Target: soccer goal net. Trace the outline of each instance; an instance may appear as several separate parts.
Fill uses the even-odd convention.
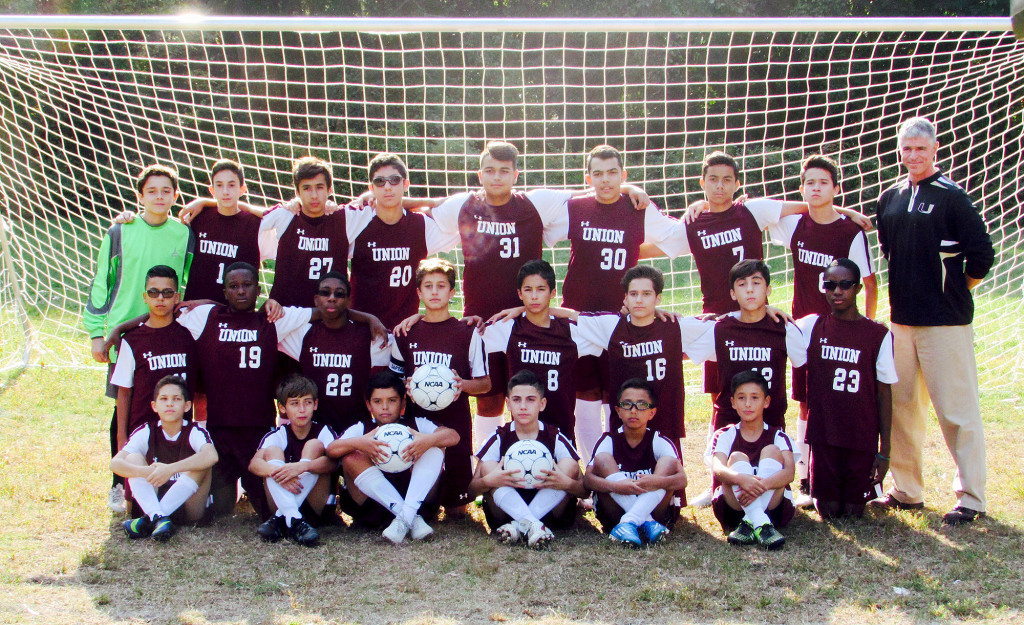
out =
[[[206,194],[209,165],[218,158],[235,158],[246,167],[250,203],[268,206],[291,196],[291,160],[310,153],[334,163],[336,199],[346,201],[366,189],[365,164],[378,151],[396,152],[410,164],[413,195],[439,197],[475,186],[479,153],[487,139],[511,140],[522,152],[520,184],[525,187],[583,187],[583,155],[600,142],[623,149],[629,176],[674,216],[700,196],[700,163],[708,151],[724,148],[739,158],[746,194],[798,200],[800,160],[818,151],[836,157],[843,171],[841,204],[872,214],[876,197],[900,175],[894,130],[903,118],[926,114],[940,126],[939,166],[966,189],[983,213],[997,247],[997,266],[977,292],[977,351],[986,389],[1021,380],[1024,268],[1021,223],[1024,86],[1024,45],[1012,37],[1009,20],[411,20],[176,18],[6,18],[0,38],[0,206],[3,261],[0,265],[0,368],[19,366],[27,358],[50,365],[90,366],[81,313],[101,236],[115,214],[135,206],[133,179],[144,164],[156,161],[178,168],[184,201]],[[691,259],[652,261],[668,272],[666,302],[681,313],[698,311],[698,280]],[[765,250],[778,277],[774,302],[788,307],[788,252],[771,244]],[[880,266],[880,319],[888,320],[884,261]],[[563,272],[568,248],[549,251]]]

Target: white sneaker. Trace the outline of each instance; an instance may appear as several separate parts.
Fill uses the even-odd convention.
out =
[[[111,488],[108,494],[108,507],[113,513],[124,514],[126,511],[126,502],[124,488],[123,484],[118,484]]]
[[[531,524],[527,537],[527,543],[529,547],[538,548],[544,547],[554,539],[554,534],[541,522]]]
[[[410,536],[417,541],[426,539],[433,535],[434,531],[425,521],[422,516],[417,515],[414,520],[413,526],[411,527]]]
[[[500,543],[511,544],[518,542],[522,536],[517,526],[517,522],[510,522],[498,527],[495,531],[497,537]]]
[[[382,537],[394,544],[401,544],[409,531],[409,527],[404,521],[397,517],[392,522],[382,533]]]
[[[812,497],[808,494],[803,493],[799,493],[796,498],[794,502],[794,507],[799,508],[810,508],[814,506],[814,502]]]
[[[688,503],[691,507],[698,508],[705,508],[712,505],[713,495],[713,491],[709,488],[693,499],[688,501]]]

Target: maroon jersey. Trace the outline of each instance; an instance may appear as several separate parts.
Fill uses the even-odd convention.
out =
[[[274,425],[276,413],[274,406],[274,371],[277,360],[278,333],[275,324],[268,321],[264,312],[234,312],[226,306],[216,305],[209,313],[205,326],[197,341],[200,369],[207,396],[207,419],[210,427],[236,427],[269,428]]]
[[[563,286],[563,306],[579,311],[592,312],[618,312],[623,304],[623,294],[620,283],[627,270],[639,262],[640,248],[645,239],[645,211],[635,210],[629,197],[623,193],[615,204],[600,204],[595,197],[572,198],[568,202],[569,223],[568,238],[571,242],[570,258]]]
[[[546,407],[540,414],[540,420],[574,437],[575,425],[575,413],[576,375],[578,351],[574,335],[575,327],[568,319],[551,318],[549,328],[540,327],[529,321],[524,314],[514,319],[496,323],[488,328],[484,338],[488,353],[505,352],[506,370],[511,377],[523,369],[532,371],[546,387]]]
[[[655,430],[647,429],[641,442],[635,447],[631,447],[621,427],[616,427],[610,432],[604,433],[595,446],[595,450],[600,450],[606,438],[611,442],[611,454],[617,464],[619,471],[626,473],[633,480],[638,476],[653,474],[658,461],[658,456],[655,451],[655,440],[660,444],[666,444],[671,447],[677,458],[679,457],[678,450],[673,442]]]
[[[334,430],[328,425],[323,425],[314,420],[310,423],[310,427],[305,438],[299,439],[290,425],[286,424],[278,426],[266,434],[258,445],[258,449],[263,449],[269,447],[277,447],[282,449],[285,463],[294,463],[301,460],[304,447],[309,441],[319,439],[326,445],[330,444],[337,436]]]
[[[764,412],[764,422],[771,426],[784,429],[785,413],[787,408],[786,389],[787,347],[787,331],[785,323],[777,323],[767,316],[755,323],[745,323],[731,316],[717,322],[714,329],[715,350],[717,357],[718,380],[721,390],[716,401],[715,430],[739,422],[739,414],[732,408],[730,388],[732,378],[741,371],[756,370],[768,380],[770,403]]]
[[[202,434],[208,444],[213,444],[209,434],[204,428],[200,427],[189,421],[183,421],[181,431],[175,441],[168,440],[164,435],[162,427],[156,424],[150,424],[148,450],[146,454],[146,460],[148,465],[158,462],[165,464],[172,464],[193,456],[196,452],[190,442],[190,437],[194,429]]]
[[[807,373],[808,419],[806,441],[811,444],[826,444],[850,449],[877,452],[880,432],[877,393],[878,378],[876,364],[883,349],[889,350],[883,357],[883,362],[891,362],[891,342],[887,342],[888,328],[865,317],[855,320],[841,320],[829,314],[818,318],[811,331],[809,339]],[[892,375],[883,381],[895,381],[894,369]]]
[[[316,420],[331,427],[337,432],[342,432],[357,421],[370,417],[364,401],[364,390],[371,374],[372,363],[371,352],[372,337],[368,325],[350,321],[340,329],[330,329],[318,320],[311,323],[303,338],[298,360],[303,374],[315,382],[319,391]]]
[[[178,375],[186,379],[190,394],[194,394],[198,369],[198,354],[195,340],[188,330],[176,322],[162,328],[153,328],[143,324],[124,335],[123,343],[111,382],[116,385],[132,389],[127,431],[131,432],[145,423],[155,424],[160,419],[152,409],[151,404],[156,384],[166,375]],[[133,364],[130,384],[121,379],[119,368],[127,368]]]
[[[684,418],[683,348],[680,329],[677,323],[664,322],[658,319],[648,326],[638,327],[630,324],[626,318],[621,318],[608,343],[607,354],[608,366],[603,368],[603,387],[606,391],[606,402],[612,405],[616,393],[623,383],[632,378],[640,378],[652,384],[657,397],[657,412],[647,426],[676,442],[685,435]],[[622,425],[617,413],[611,410],[611,428],[614,432]]]
[[[184,295],[184,300],[195,300],[206,299],[225,304],[223,280],[225,268],[235,262],[246,262],[255,267],[260,267],[260,252],[258,240],[261,219],[243,210],[232,216],[221,215],[216,209],[201,212],[189,225],[196,237],[196,245]]]
[[[738,303],[730,297],[729,272],[736,263],[745,259],[763,259],[764,254],[762,230],[752,213],[743,204],[735,203],[728,210],[719,213],[705,212],[686,226],[689,247],[699,274],[704,313],[724,314],[739,309]]]
[[[862,229],[850,219],[840,219],[828,224],[819,224],[804,215],[797,225],[790,244],[794,268],[794,283],[793,316],[798,318],[811,314],[829,315],[831,309],[826,300],[821,286],[825,269],[835,258],[850,257],[852,243],[862,234]],[[862,237],[865,247],[864,252],[867,257],[866,239]]]
[[[396,224],[387,224],[376,215],[355,239],[352,250],[351,299],[353,309],[376,315],[386,327],[391,328],[418,311],[419,305],[414,276],[418,263],[428,256],[425,228],[425,216],[419,213],[406,212]]]
[[[285,306],[312,307],[317,283],[324,275],[332,270],[347,274],[347,261],[349,254],[349,245],[346,227],[346,210],[339,210],[331,214],[313,218],[300,213],[292,218],[279,238],[274,280],[269,297]]]
[[[513,193],[508,204],[495,207],[473,193],[465,202],[458,215],[458,221],[464,265],[463,271],[464,311],[465,316],[476,315],[485,319],[502,310],[520,306],[516,282],[519,268],[527,261],[542,258],[544,224],[541,216],[531,200],[524,193]]]
[[[799,453],[789,436],[780,428],[770,426],[766,422],[760,436],[754,441],[748,441],[742,436],[738,424],[733,424],[720,429],[716,430],[704,456],[709,459],[716,453],[722,453],[728,458],[731,454],[737,452],[745,454],[753,466],[757,466],[764,448],[770,445],[775,445],[782,451],[791,451],[794,455],[794,461],[799,460]],[[723,485],[714,476],[712,488],[716,489]],[[791,498],[789,485],[786,485],[786,497]]]
[[[554,426],[545,423],[538,431],[536,440],[545,446],[551,454],[552,459],[555,464],[564,457],[571,457],[575,460],[579,459],[577,452],[569,439]],[[482,446],[477,455],[482,460],[497,456],[497,460],[503,459],[508,449],[520,439],[514,428],[514,421],[503,425],[496,429],[494,433]],[[496,455],[493,446],[497,446]]]

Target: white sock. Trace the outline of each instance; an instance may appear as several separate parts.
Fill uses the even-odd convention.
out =
[[[444,453],[442,449],[434,447],[424,452],[418,460],[412,465],[410,480],[401,511],[402,519],[411,527],[424,500],[436,483],[443,467]]]
[[[536,517],[518,492],[513,487],[500,487],[494,490],[492,497],[495,504],[515,521],[524,520],[532,523],[539,522],[539,518]]]
[[[578,450],[585,465],[589,462],[598,440],[605,430],[602,413],[603,402],[595,401],[576,399],[575,414],[576,419],[575,434]]]
[[[796,425],[796,442],[800,455],[800,459],[797,464],[798,477],[802,480],[807,479],[808,475],[809,446],[805,441],[808,421],[798,418]]]
[[[715,432],[713,424],[710,420],[709,422],[705,448],[709,447],[713,441]],[[706,456],[702,458],[706,466],[710,469],[712,466],[713,457],[706,457]],[[679,448],[682,450],[682,447]]]
[[[292,493],[279,484],[275,479],[269,477],[265,479],[267,489],[277,508],[277,515],[286,519],[286,523],[290,528],[292,519],[300,519],[301,515],[298,509],[300,504],[297,500],[296,495]],[[285,464],[283,460],[277,459],[266,461],[273,466],[279,467]]]
[[[297,505],[301,507],[302,504],[308,496],[312,489],[316,484],[320,476],[307,471],[299,475],[299,480],[301,488],[300,492],[295,495]],[[311,459],[302,458],[299,462],[311,462]]]
[[[497,428],[503,425],[504,419],[503,415],[493,417],[478,415],[475,417],[474,430],[474,436],[476,443],[476,449],[480,449],[494,433]]]
[[[167,491],[160,500],[161,514],[169,516],[177,510],[193,495],[198,491],[199,487],[197,483],[190,477],[186,475],[181,475]]]
[[[635,503],[637,496],[614,493],[609,493],[612,499],[625,511],[629,511]],[[616,472],[606,477],[605,480],[612,482],[617,482],[629,479],[625,473],[621,472]]]
[[[400,494],[377,467],[370,467],[354,479],[354,486],[363,493],[386,508],[397,517],[400,513],[403,500]]]
[[[156,488],[143,477],[132,477],[127,479],[132,495],[143,511],[150,519],[163,515],[162,509],[157,494]]]
[[[632,523],[638,526],[649,520],[654,520],[652,514],[653,510],[659,505],[664,498],[666,493],[665,489],[659,489],[636,496],[634,503],[621,518],[620,521]]]
[[[537,493],[530,503],[528,508],[536,519],[542,519],[564,500],[567,492],[554,489],[539,489]]]
[[[765,458],[760,461],[758,468],[758,477],[764,479],[770,477],[785,467],[776,460],[769,458]],[[775,490],[769,490],[758,497],[758,502],[766,512],[774,494]]]
[[[756,528],[770,522],[765,512],[765,507],[762,502],[762,498],[758,497],[747,505],[742,507],[745,514],[744,519]],[[737,462],[729,467],[735,472],[747,475],[754,475],[754,468],[747,462]],[[738,500],[742,492],[739,486],[733,486],[733,491]]]

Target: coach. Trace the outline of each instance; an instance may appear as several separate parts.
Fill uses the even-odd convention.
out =
[[[994,262],[994,251],[985,223],[964,191],[935,167],[937,143],[935,126],[924,117],[906,120],[898,129],[899,154],[908,176],[885,191],[877,202],[877,222],[882,252],[888,262],[891,317],[898,382],[893,386],[892,465],[895,486],[879,504],[900,509],[923,508],[922,458],[927,410],[926,393],[935,409],[945,440],[957,467],[952,486],[957,495],[957,506],[942,518],[950,526],[974,521],[985,512],[986,461],[972,329],[974,306],[971,291],[986,275]]]

